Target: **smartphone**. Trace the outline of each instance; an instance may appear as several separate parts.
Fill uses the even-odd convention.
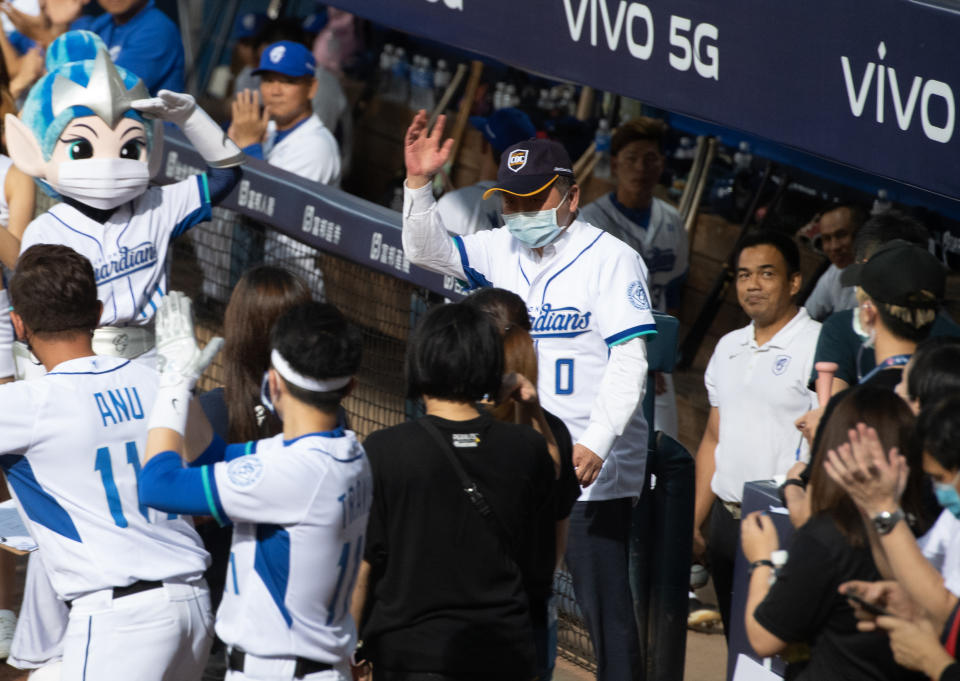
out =
[[[859,606],[864,610],[869,613],[876,616],[892,616],[889,612],[878,606],[865,600],[858,595],[851,592],[844,595],[850,602]]]

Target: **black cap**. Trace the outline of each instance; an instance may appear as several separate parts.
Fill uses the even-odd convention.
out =
[[[492,192],[499,191],[522,197],[536,194],[546,189],[560,176],[573,178],[572,164],[566,151],[562,145],[551,140],[531,138],[508,148],[501,156],[496,185],[483,194],[483,199],[488,198]]]
[[[846,286],[859,285],[870,297],[878,302],[913,308],[936,308],[944,296],[946,279],[945,269],[938,259],[922,247],[898,238],[882,245],[866,262],[851,265],[844,269],[841,275],[841,283]]]

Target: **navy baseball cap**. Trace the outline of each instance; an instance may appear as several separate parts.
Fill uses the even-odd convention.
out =
[[[487,117],[477,116],[470,117],[469,121],[472,126],[480,131],[497,154],[501,154],[506,149],[512,145],[535,136],[537,131],[529,116],[519,109],[510,107],[501,109]]]
[[[255,37],[260,31],[268,19],[267,15],[260,13],[250,12],[239,15],[235,21],[234,25],[233,34],[233,39],[242,39]]]
[[[522,197],[534,195],[546,189],[560,176],[573,178],[572,164],[566,151],[562,145],[552,140],[533,138],[513,145],[503,152],[501,156],[496,185],[484,193],[483,198],[488,198],[493,192],[500,191]]]
[[[282,41],[269,45],[262,53],[259,66],[252,74],[259,75],[269,71],[293,77],[314,76],[316,69],[316,61],[312,53],[305,47],[298,43],[290,41]]]
[[[924,248],[901,239],[896,239],[882,245],[866,262],[849,265],[841,274],[841,283],[845,286],[860,286],[870,297],[878,302],[912,308],[936,308],[945,294],[946,274],[945,269],[938,259]]]
[[[324,10],[307,15],[302,22],[302,27],[305,32],[313,34],[318,34],[325,27],[328,22],[328,14],[326,10]]]

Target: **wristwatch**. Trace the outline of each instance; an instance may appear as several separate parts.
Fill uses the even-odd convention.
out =
[[[884,511],[879,513],[872,518],[873,525],[879,535],[882,536],[891,532],[898,522],[904,519],[904,512],[898,508],[895,512]]]

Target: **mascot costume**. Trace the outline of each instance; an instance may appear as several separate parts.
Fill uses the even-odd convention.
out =
[[[71,31],[60,36],[46,51],[46,74],[32,87],[19,117],[8,114],[5,119],[7,149],[16,167],[31,176],[50,195],[63,201],[29,223],[21,242],[21,252],[37,243],[64,244],[86,256],[92,262],[104,311],[93,340],[96,354],[110,354],[155,364],[153,318],[160,299],[167,291],[167,252],[170,241],[211,216],[211,207],[226,198],[239,179],[243,153],[189,95],[162,90],[152,99],[138,76],[114,65],[101,38],[87,31]],[[56,596],[36,552],[29,563],[21,615],[8,662],[17,667],[36,670],[30,675],[33,680],[57,679],[68,610]],[[207,172],[170,185],[148,186],[162,162],[162,134],[164,121],[176,124],[208,164]],[[18,379],[44,373],[26,343],[13,343]],[[0,353],[8,353],[12,338],[0,339]],[[0,306],[9,307],[7,291],[0,291]]]
[[[47,74],[32,87],[19,118],[9,114],[5,118],[8,153],[17,167],[37,180],[43,190],[63,200],[29,224],[21,241],[21,252],[38,243],[66,244],[87,257],[93,265],[104,312],[93,341],[96,353],[155,361],[153,316],[167,288],[166,252],[170,241],[194,225],[210,219],[212,206],[223,200],[237,183],[244,154],[189,95],[162,90],[152,99],[139,77],[112,63],[102,39],[87,31],[70,31],[53,42],[47,52]],[[208,164],[207,172],[167,186],[147,186],[161,166],[163,121],[176,124]],[[30,354],[23,345],[15,353],[18,370],[30,364],[21,360]]]

